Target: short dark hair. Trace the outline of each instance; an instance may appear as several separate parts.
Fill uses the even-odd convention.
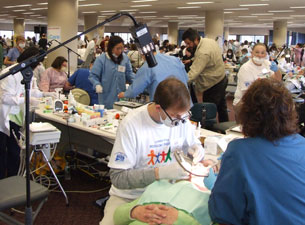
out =
[[[34,47],[30,47],[26,49],[20,54],[21,55],[17,58],[17,62],[19,63],[29,58],[40,54],[40,52],[38,48]],[[43,62],[43,59],[41,59],[41,60],[31,66],[32,69],[35,69],[42,60]]]
[[[195,30],[191,28],[189,28],[183,33],[182,38],[182,40],[184,40],[188,39],[193,42],[197,39],[198,41],[200,38],[200,37],[199,33]]]
[[[56,58],[51,65],[52,67],[56,69],[60,69],[63,63],[68,61],[67,60],[66,58],[62,56],[60,56],[56,57]]]
[[[269,79],[259,79],[253,82],[242,98],[239,112],[238,113],[238,117],[242,126],[242,131],[245,136],[252,137],[256,137],[260,136],[270,141],[275,141],[281,138],[299,132],[297,114],[291,94],[285,87],[283,83],[271,78]]]
[[[137,47],[136,44],[131,44],[130,46],[130,50],[137,51]]]
[[[160,105],[165,110],[171,107],[174,107],[175,109],[179,109],[183,110],[190,107],[190,95],[188,90],[185,84],[184,83],[173,76],[171,76],[166,79],[159,83],[159,84],[156,89],[154,96],[154,101],[155,103]]]
[[[107,52],[112,61],[117,64],[120,64],[123,59],[123,54],[119,55],[117,59],[112,55],[112,51],[113,49],[116,45],[121,43],[124,44],[124,42],[122,38],[118,36],[111,36],[108,42],[107,48]]]

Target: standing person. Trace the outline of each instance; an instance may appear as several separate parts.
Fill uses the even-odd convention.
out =
[[[15,64],[17,61],[17,59],[24,50],[25,46],[25,38],[22,36],[17,36],[16,39],[16,47],[11,48],[6,56],[4,60],[4,64],[8,66]]]
[[[154,52],[155,58],[158,64],[154,68],[149,68],[149,67],[146,61],[138,71],[133,82],[126,91],[119,94],[118,98],[134,98],[146,90],[149,92],[150,101],[153,101],[154,95],[157,87],[160,82],[171,76],[176,78],[183,82],[187,86],[188,77],[183,64],[180,59],[176,57],[158,53]]]
[[[106,54],[104,53],[96,59],[91,71],[89,78],[99,98],[99,104],[104,104],[106,109],[113,109],[113,103],[118,100],[118,94],[126,90],[126,81],[131,83],[134,78],[130,61],[127,56],[123,53],[124,47],[124,43],[123,39],[118,36],[112,36],[109,41]]]
[[[144,191],[147,186],[157,180],[169,179],[176,180],[187,178],[189,174],[181,168],[172,153],[178,149],[183,150],[185,154],[190,153],[194,154],[194,162],[197,163],[203,159],[204,155],[204,151],[199,141],[194,134],[194,129],[189,121],[190,97],[188,90],[184,83],[175,78],[168,78],[160,83],[157,88],[154,97],[154,102],[143,106],[129,113],[120,124],[108,166],[110,167],[110,176],[112,184],[110,191],[109,190],[110,197],[106,204],[104,212],[104,217],[99,225],[113,225],[113,214],[116,208],[124,203],[129,202],[139,197]]]
[[[109,36],[107,34],[105,38],[100,44],[100,48],[101,48],[103,52],[106,52],[107,45],[109,40]]]
[[[135,72],[141,67],[143,63],[144,63],[141,55],[136,46],[136,44],[131,44],[130,49],[130,50],[127,55],[131,62],[134,73]]]
[[[50,68],[46,69],[40,78],[39,87],[40,90],[46,92],[55,92],[55,88],[64,88],[64,86],[67,80],[67,61],[64,57],[60,56],[58,56],[53,62]]]
[[[301,64],[301,59],[302,45],[301,43],[297,43],[295,47],[294,49],[293,47],[294,57],[294,62],[296,66],[300,66]]]
[[[23,127],[24,115],[23,111],[25,98],[24,97],[24,85],[20,84],[23,79],[21,72],[16,73],[18,74],[11,75],[0,81],[0,180],[8,176],[12,176],[17,175],[20,159],[20,149],[14,137],[13,133],[19,138],[20,136],[19,131],[22,125]],[[40,103],[37,98],[50,96],[54,96],[53,93],[43,93],[36,89],[31,89],[31,97],[30,101],[31,105],[36,106]],[[18,57],[17,62],[21,62],[31,57],[39,54],[39,50],[34,47],[29,47]],[[32,70],[40,63],[38,62],[32,66]],[[8,71],[8,67],[2,71],[4,73]]]
[[[48,40],[47,42],[46,34],[44,33],[42,33],[40,39],[38,43],[39,47],[40,48],[44,50],[47,50],[47,46]]]
[[[242,104],[238,115],[245,138],[231,141],[223,155],[219,174],[214,185],[209,201],[209,212],[213,222],[221,224],[247,225],[280,224],[304,224],[305,192],[305,139],[298,134],[298,121],[294,103],[291,95],[282,82],[271,79],[259,79],[252,84],[241,99]]]
[[[270,61],[266,60],[267,52],[266,46],[262,43],[259,43],[254,46],[251,54],[251,58],[249,61],[242,65],[237,75],[238,78],[237,87],[234,97],[233,103],[235,114],[238,114],[239,107],[238,104],[240,100],[245,92],[249,87],[256,79],[261,78],[272,77],[280,81],[282,79],[282,75],[278,67],[275,62],[270,63]]]
[[[198,103],[205,102],[210,102],[215,103],[217,107],[218,115],[219,122],[223,122],[228,121],[227,104],[226,106],[225,91],[227,86],[228,80],[225,74],[223,59],[221,50],[216,41],[206,38],[201,37],[195,29],[189,28],[183,34],[182,38],[185,42],[187,46],[193,48],[195,53],[194,54],[193,63],[188,74],[189,78],[189,82],[195,82],[195,87],[197,99]]]

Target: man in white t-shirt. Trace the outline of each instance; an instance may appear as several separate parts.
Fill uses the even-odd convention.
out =
[[[237,88],[234,96],[233,107],[234,105],[235,114],[238,109],[237,105],[248,88],[251,84],[253,82],[257,79],[262,78],[267,78],[271,77],[281,81],[282,75],[278,67],[275,62],[271,62],[266,59],[267,51],[266,53],[266,48],[264,44],[258,43],[253,48],[251,55],[251,59],[247,62],[241,66],[237,76],[238,77]]]
[[[161,82],[157,88],[154,97],[154,102],[139,108],[129,113],[120,124],[108,166],[110,167],[110,176],[112,185],[109,193],[110,197],[105,207],[104,213],[104,217],[99,225],[113,225],[113,214],[116,208],[122,204],[133,200],[139,197],[144,191],[145,187],[157,180],[162,179],[177,180],[187,178],[189,174],[182,169],[176,161],[173,152],[180,148],[186,153],[192,154],[195,164],[203,160],[204,154],[204,150],[199,141],[194,134],[194,129],[189,121],[190,95],[184,83],[175,78],[171,77]],[[207,160],[202,162],[206,165],[210,164]],[[157,216],[151,211],[151,216]]]

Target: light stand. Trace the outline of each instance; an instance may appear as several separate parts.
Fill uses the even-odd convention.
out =
[[[65,45],[62,47],[65,47],[67,49],[68,53],[68,76],[69,78],[71,74],[70,73],[70,52],[73,52],[75,54],[79,57],[81,57],[79,54],[67,46]],[[48,43],[52,43],[54,41],[58,43],[59,45],[62,44],[62,43],[55,39],[52,40]]]
[[[29,110],[30,104],[30,86],[33,73],[31,66],[42,60],[45,56],[63,46],[78,38],[83,35],[92,31],[103,25],[119,18],[122,16],[127,16],[131,18],[134,24],[135,29],[135,33],[132,33],[136,42],[141,48],[143,53],[146,58],[149,67],[153,67],[157,64],[153,55],[154,46],[150,35],[147,29],[146,25],[141,24],[137,24],[135,18],[126,12],[121,12],[111,17],[91,28],[65,41],[57,46],[37,56],[34,56],[20,63],[13,67],[7,72],[0,76],[0,80],[1,80],[10,75],[13,75],[19,72],[21,72],[23,76],[23,83],[25,87],[25,106],[26,114],[25,112],[26,148],[26,192],[27,200],[25,212],[26,212],[25,219],[25,225],[33,225],[32,214],[31,200],[30,189],[30,181],[29,158],[30,147],[29,134],[29,128],[30,114]]]

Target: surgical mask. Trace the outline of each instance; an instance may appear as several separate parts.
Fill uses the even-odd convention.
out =
[[[61,72],[67,72],[67,67],[61,67]]]
[[[25,49],[25,43],[19,43],[19,47],[23,49],[24,47]]]
[[[254,62],[255,63],[260,65],[264,63],[263,62],[267,59],[264,58],[254,57],[252,58]]]
[[[117,55],[113,53],[113,55],[112,53],[113,57],[118,58],[118,56]]]
[[[233,54],[231,53],[227,53],[228,56],[231,56]]]
[[[159,112],[159,114],[161,123],[168,127],[174,127],[178,125],[179,123],[179,121],[173,121],[173,123],[167,115],[165,120],[162,119],[162,118],[160,114]]]

